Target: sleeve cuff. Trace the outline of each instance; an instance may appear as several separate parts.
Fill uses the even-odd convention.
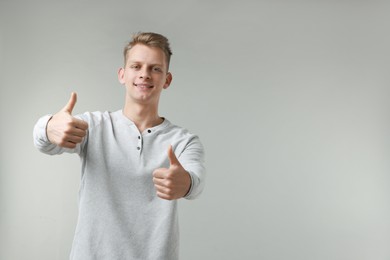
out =
[[[54,115],[48,114],[50,115],[46,115],[40,118],[36,124],[34,130],[34,135],[36,139],[44,143],[50,143],[50,142],[47,135],[47,125],[49,121],[52,117]]]
[[[187,194],[183,197],[187,199],[191,199],[191,195],[193,190],[194,185],[194,181],[193,176],[189,171],[188,173],[191,179],[191,184],[189,189],[187,193]]]

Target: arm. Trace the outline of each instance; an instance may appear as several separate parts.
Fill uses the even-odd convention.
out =
[[[186,146],[178,158],[185,169],[189,174],[191,178],[191,185],[190,189],[185,196],[186,199],[194,199],[198,198],[204,189],[206,173],[205,164],[204,153],[204,149],[198,137],[195,136]]]

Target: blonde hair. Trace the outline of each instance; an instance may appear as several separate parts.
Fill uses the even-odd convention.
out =
[[[172,53],[168,39],[164,36],[160,34],[151,32],[138,32],[132,36],[132,40],[125,46],[123,54],[124,54],[124,62],[126,65],[128,51],[137,44],[141,44],[145,45],[149,47],[156,47],[161,49],[164,53],[166,58],[167,64],[167,68],[169,68],[170,59],[172,54]]]

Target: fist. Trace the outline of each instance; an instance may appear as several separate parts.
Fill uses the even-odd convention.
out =
[[[73,92],[68,102],[63,109],[62,109],[51,118],[48,123],[47,128],[47,135],[50,142],[64,148],[75,148],[78,143],[81,143],[87,132],[88,124],[84,121],[76,118],[72,116],[72,112],[75,105],[77,101],[77,94]]]
[[[182,166],[173,152],[171,145],[168,150],[168,156],[170,163],[169,168],[162,168],[156,169],[153,173],[153,181],[157,192],[157,196],[163,199],[170,200],[178,199],[183,197],[187,194],[190,189],[191,185],[191,178],[189,174]]]

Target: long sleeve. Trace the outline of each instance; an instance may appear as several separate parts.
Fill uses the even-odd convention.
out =
[[[162,199],[157,196],[152,174],[155,169],[169,167],[169,160],[167,156],[167,148],[171,145],[179,161],[190,175],[192,184],[186,198],[191,199],[197,198],[203,190],[205,177],[204,156],[203,147],[198,137],[179,127],[171,124],[168,120],[141,133],[133,122],[124,116],[123,112],[121,110],[114,112],[89,112],[76,116],[88,123],[87,135],[77,149],[71,150],[58,147],[50,143],[46,134],[46,128],[50,119],[50,115],[42,117],[34,127],[34,144],[41,151],[47,154],[59,154],[65,152],[80,152],[82,165],[79,196],[79,215],[70,258],[87,260],[100,258],[111,259],[178,259],[179,231],[177,200],[170,201]]]
[[[183,151],[179,156],[179,160],[187,172],[189,172],[191,179],[191,186],[189,191],[185,197],[187,199],[195,199],[200,196],[204,188],[205,184],[205,180],[206,174],[204,156],[204,149],[198,137],[194,136],[189,143],[188,143]]]

